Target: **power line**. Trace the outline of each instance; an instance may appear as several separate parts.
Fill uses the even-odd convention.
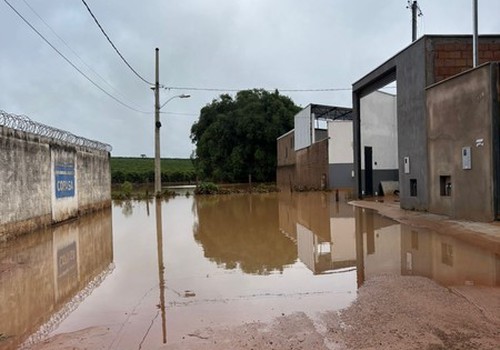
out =
[[[328,88],[306,89],[294,89],[264,88],[263,90],[272,92],[276,90],[283,92],[321,92],[344,91],[350,91],[353,89],[350,87],[348,88]],[[164,89],[169,90],[182,90],[201,91],[224,92],[237,92],[245,90],[252,90],[250,89],[245,89],[223,88],[211,88],[189,87],[183,87],[165,86]]]
[[[154,83],[150,82],[142,77],[128,62],[120,52],[111,40],[93,13],[88,5],[85,0],[81,0],[84,5],[99,28],[108,41],[115,51],[131,71],[140,79],[147,84],[152,86],[156,85]]]
[[[126,99],[128,98],[118,90],[95,70],[88,64],[86,62],[65,40],[51,27],[41,16],[26,0],[22,0],[24,3],[37,17],[60,41],[77,57],[82,64],[83,64],[99,78],[101,79],[101,81],[123,98]],[[137,107],[142,108],[134,103],[133,104]]]
[[[22,16],[12,4],[10,4],[8,0],[3,0],[23,21],[27,25],[44,41],[65,60],[69,64],[84,77],[92,84],[108,96],[123,106],[134,111],[141,113],[148,114],[153,113],[151,112],[142,111],[128,105],[111,94],[95,82],[83,72],[70,60],[63,54],[51,43],[25,18]]]

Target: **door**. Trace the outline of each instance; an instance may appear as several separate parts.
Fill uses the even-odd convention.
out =
[[[369,147],[365,146],[364,149],[364,157],[365,179],[365,195],[373,195],[373,166],[372,151],[372,147]]]

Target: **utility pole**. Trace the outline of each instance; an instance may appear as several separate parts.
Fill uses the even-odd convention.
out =
[[[153,88],[155,92],[155,196],[158,197],[161,195],[161,169],[160,146],[160,130],[161,126],[160,117],[159,87],[159,48],[156,48],[155,53],[155,87]]]
[[[417,1],[416,0],[412,1],[408,0],[408,4],[407,8],[411,9],[412,15],[412,42],[416,41],[417,37],[417,18],[423,15],[422,11],[420,9]]]
[[[478,0],[473,0],[473,67],[477,67],[478,63]]]

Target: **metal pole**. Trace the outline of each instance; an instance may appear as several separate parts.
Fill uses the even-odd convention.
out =
[[[160,118],[159,90],[159,50],[160,49],[156,48],[155,63],[155,88],[154,86],[155,94],[155,196],[158,197],[161,195],[161,169],[160,146],[160,129],[161,125]]]
[[[416,41],[417,37],[417,12],[418,6],[417,1],[413,1],[412,6],[411,4],[412,18],[412,42]]]
[[[478,63],[478,0],[473,0],[473,67],[477,67]]]

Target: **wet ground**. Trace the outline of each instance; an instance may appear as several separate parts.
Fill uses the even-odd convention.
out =
[[[398,223],[367,209],[357,208],[324,193],[272,194],[203,197],[181,196],[162,202],[116,202],[111,209],[47,230],[31,234],[0,246],[0,349],[30,348],[155,349],[212,348],[216,349],[271,348],[281,349],[390,348],[389,338],[395,344],[420,338],[423,342],[419,348],[456,348],[449,344],[463,344],[465,348],[494,348],[500,344],[500,323],[494,305],[500,306],[500,253],[495,245],[471,244],[475,240]],[[386,329],[375,327],[383,317]],[[375,334],[385,334],[378,343]],[[460,323],[472,325],[465,330]],[[49,337],[49,343],[39,342]]]

